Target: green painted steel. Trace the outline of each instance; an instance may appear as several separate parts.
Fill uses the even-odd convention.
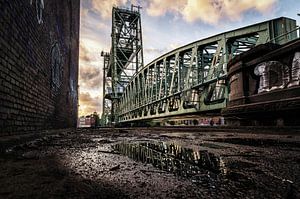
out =
[[[103,81],[103,94],[102,111],[101,122],[101,126],[106,126],[109,124],[111,124],[111,97],[110,99],[111,87],[112,83],[111,79],[112,78],[107,76],[109,68],[110,60],[110,54],[102,51],[101,54],[101,55],[103,58]]]
[[[121,97],[126,87],[133,77],[143,66],[143,56],[142,33],[140,11],[140,7],[131,6],[131,9],[126,9],[114,7],[112,11],[112,28],[111,41],[112,45],[110,53],[102,53],[104,60],[104,70],[103,83],[104,87],[103,94],[104,98],[103,103],[102,125],[109,125],[118,121],[120,96]],[[109,57],[108,61],[105,60]]]
[[[297,27],[295,20],[284,18],[276,19],[220,34],[206,39],[200,40],[174,50],[154,60],[137,73],[127,87],[119,102],[118,116],[119,122],[125,122],[178,115],[183,114],[192,114],[201,112],[216,111],[226,107],[228,98],[228,88],[226,80],[227,68],[228,60],[243,52],[247,51],[255,46],[268,42],[282,44],[298,37],[294,32],[288,33]]]
[[[187,114],[204,113],[214,111],[218,112],[227,105],[229,93],[228,86],[226,81],[227,69],[227,64],[230,59],[260,44],[270,42],[278,44],[283,44],[297,38],[296,25],[296,21],[292,19],[282,17],[227,32],[194,42],[176,49],[161,56],[142,68],[138,70],[127,84],[125,90],[117,101],[118,106],[114,113],[115,121],[120,123],[150,119]]]

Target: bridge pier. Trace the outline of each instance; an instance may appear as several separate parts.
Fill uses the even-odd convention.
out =
[[[229,101],[228,105],[222,112],[226,119],[229,125],[247,125],[288,126],[292,126],[299,125],[300,119],[300,93],[299,78],[298,56],[300,49],[300,39],[282,46],[267,44],[261,45],[235,58],[228,63],[228,78],[230,90]]]

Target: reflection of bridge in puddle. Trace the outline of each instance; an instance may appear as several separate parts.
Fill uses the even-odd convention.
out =
[[[114,149],[122,154],[140,162],[152,164],[153,166],[162,170],[170,172],[180,176],[197,179],[197,176],[204,174],[208,172],[216,174],[226,175],[227,171],[224,162],[221,157],[214,154],[206,150],[202,150],[198,151],[190,148],[186,148],[179,145],[173,143],[157,142],[151,141],[153,142],[138,142],[134,143],[124,142],[114,145]]]

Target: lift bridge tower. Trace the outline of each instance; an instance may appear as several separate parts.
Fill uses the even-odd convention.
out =
[[[133,77],[143,66],[143,55],[142,32],[140,11],[141,7],[132,5],[130,10],[128,9],[113,7],[112,12],[112,23],[111,46],[110,53],[101,52],[101,54],[104,58],[103,85],[103,101],[102,124],[103,126],[112,125],[117,122],[119,110],[119,100],[124,92],[126,87]]]

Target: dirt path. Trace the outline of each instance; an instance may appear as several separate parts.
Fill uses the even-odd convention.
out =
[[[300,182],[300,137],[296,135],[257,134],[253,132],[239,134],[233,131],[227,132],[185,132],[181,130],[162,130],[158,132],[150,129],[122,130],[103,129],[99,130],[80,129],[76,131],[61,131],[56,134],[48,134],[29,140],[25,143],[12,144],[8,145],[1,142],[3,150],[0,157],[0,198],[300,198],[299,192]],[[128,147],[117,151],[117,144]]]

